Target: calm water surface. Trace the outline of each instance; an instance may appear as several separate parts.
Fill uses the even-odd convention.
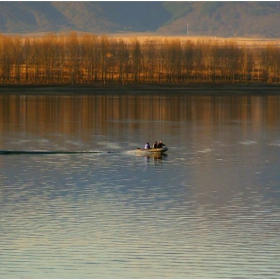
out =
[[[0,95],[0,150],[90,151],[95,153],[75,154],[34,154],[0,155],[0,274],[2,278],[280,278],[280,171],[280,95],[226,94],[213,95],[203,94],[132,94],[58,95],[50,95]],[[168,155],[161,158],[136,156],[133,150],[155,140],[163,140],[169,147]]]

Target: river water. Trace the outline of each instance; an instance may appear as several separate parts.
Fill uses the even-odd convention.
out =
[[[237,92],[210,94],[206,91],[198,94],[155,93],[105,94],[56,94],[55,89],[53,94],[0,94],[0,151],[30,151],[29,154],[0,154],[0,278],[280,278],[280,171],[280,94],[249,94]],[[156,157],[137,156],[133,150],[155,140],[162,140],[169,148],[167,155],[160,158]],[[62,151],[58,154],[36,154],[31,151]],[[66,154],[70,151],[89,151],[92,153]]]

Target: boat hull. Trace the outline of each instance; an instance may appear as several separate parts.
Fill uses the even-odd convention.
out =
[[[156,148],[146,149],[142,149],[138,148],[136,151],[138,155],[160,155],[165,153],[169,150],[168,149],[167,147],[164,147],[160,148]]]

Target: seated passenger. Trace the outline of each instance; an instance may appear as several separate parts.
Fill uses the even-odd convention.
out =
[[[144,147],[144,149],[150,149],[150,145],[149,142],[147,142]]]
[[[161,142],[163,141],[160,141],[157,146],[158,148],[162,148],[163,146],[167,146]]]
[[[153,145],[153,148],[158,148],[158,145],[156,141],[155,141]]]

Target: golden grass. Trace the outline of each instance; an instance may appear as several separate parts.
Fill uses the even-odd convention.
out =
[[[128,41],[132,39],[136,39],[140,42],[170,40],[179,40],[182,42],[187,41],[191,41],[195,43],[199,41],[212,42],[236,42],[237,44],[241,44],[251,46],[263,46],[269,44],[274,44],[280,45],[280,38],[272,38],[250,37],[228,37],[206,36],[200,36],[178,35],[163,35],[156,33],[150,32],[146,32],[140,33],[142,32],[120,33],[107,33],[99,34],[87,32],[71,31],[66,31],[64,32],[44,32],[30,33],[20,34],[12,33],[4,34],[2,35],[25,37],[29,37],[38,38],[43,37],[49,34],[63,35],[67,35],[71,32],[76,32],[77,35],[90,34],[100,36],[106,36],[113,39],[121,39],[125,41]]]
[[[111,33],[107,34],[103,34],[110,38],[114,38],[119,39],[128,40],[132,38],[136,38],[140,41],[150,41],[163,40],[167,39],[174,40],[176,39],[182,41],[191,41],[195,42],[200,41],[225,42],[227,41],[239,43],[241,44],[252,45],[276,44],[280,44],[280,38],[271,38],[249,37],[228,37],[206,36],[199,36],[177,35],[161,35],[154,33]]]

